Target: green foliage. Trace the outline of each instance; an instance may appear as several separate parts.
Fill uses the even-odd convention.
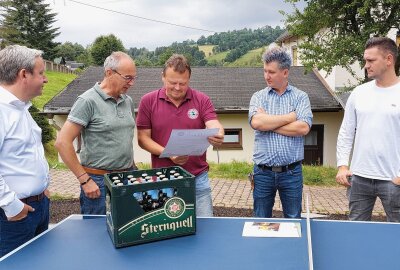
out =
[[[214,54],[207,58],[208,64],[206,65],[210,66],[214,66],[237,67],[263,67],[263,63],[261,59],[263,52],[264,54],[265,48],[264,47],[260,48],[257,48],[249,51],[231,63],[227,62],[225,62],[226,57],[229,52],[230,51]]]
[[[138,66],[147,67],[154,66],[154,64],[151,59],[152,59],[153,53],[151,52],[146,48],[140,48],[132,47],[134,48],[130,48],[127,53],[134,59],[136,65]]]
[[[219,52],[233,49],[246,46],[250,49],[258,48],[269,44],[275,41],[276,39],[284,30],[278,26],[274,28],[268,25],[254,30],[245,28],[240,30],[236,30],[225,32],[216,33],[207,37],[201,36],[197,43],[199,45],[217,45],[214,49]]]
[[[139,162],[140,163],[136,163],[136,167],[137,166],[139,170],[146,170],[151,169],[151,165],[149,163],[145,163]]]
[[[224,60],[226,56],[229,52],[230,51],[225,51],[227,52],[222,52],[214,54],[209,57],[208,56],[207,62],[208,60],[208,65],[213,66],[222,66],[224,64]]]
[[[59,201],[70,200],[74,199],[73,196],[69,195],[65,195],[57,193],[51,193],[50,196],[50,200],[53,201]]]
[[[337,172],[337,169],[332,167],[318,166],[303,166],[303,174],[304,184],[309,185],[335,186],[338,185],[335,180]]]
[[[232,63],[225,63],[224,66],[233,67],[263,67],[263,63],[261,59],[262,55],[265,50],[264,48],[259,48],[247,52],[246,54],[236,60]]]
[[[305,42],[298,46],[302,51],[301,60],[305,67],[310,70],[313,68],[323,69],[330,72],[334,66],[339,65],[351,72],[350,65],[358,61],[361,65],[363,62],[364,43],[372,36],[386,36],[391,28],[400,28],[400,2],[397,0],[370,0],[366,1],[354,0],[345,1],[331,0],[307,0],[307,5],[302,12],[297,7],[292,15],[282,12],[286,17],[286,24],[289,32],[293,35],[305,38]],[[295,6],[300,0],[284,0],[291,3]]]
[[[125,49],[122,43],[122,41],[112,34],[111,34],[107,36],[100,36],[96,38],[91,48],[91,55],[93,59],[93,63],[97,65],[103,65],[103,64],[105,60],[112,52],[117,51],[125,51]]]
[[[56,48],[57,43],[52,41],[59,35],[58,28],[53,28],[52,25],[55,21],[56,14],[50,12],[49,4],[47,4],[42,0],[10,0],[10,1],[1,1],[2,12],[1,13],[3,18],[0,23],[0,39],[2,39],[2,46],[13,44],[18,44],[42,50],[44,53],[44,58],[51,60],[55,58]]]
[[[188,40],[180,43],[176,42],[173,43],[169,46],[157,47],[153,53],[144,48],[130,48],[127,53],[132,56],[138,66],[163,66],[167,59],[173,54],[181,54],[185,56],[188,60],[191,66],[205,66],[207,63],[204,52],[200,50],[198,46],[192,41]]]
[[[396,61],[395,69],[397,77],[398,76],[400,76],[400,45],[399,43],[398,50],[399,53]],[[399,30],[400,32],[400,29]],[[399,35],[399,32],[398,33]]]
[[[253,171],[253,164],[245,162],[233,161],[228,163],[222,163],[218,164],[213,162],[209,162],[210,167],[209,174],[210,179],[219,179],[246,180],[249,173]],[[321,166],[313,166],[303,165],[303,174],[304,184],[307,185],[333,186],[337,185],[335,178],[337,172],[336,168]]]
[[[232,160],[234,161],[227,163],[220,163],[218,164],[214,162],[209,162],[210,169],[209,172],[209,177],[217,179],[217,178],[226,179],[247,179],[247,175],[252,171],[252,165],[253,164],[245,162]]]
[[[200,65],[198,64],[201,60],[205,59],[205,55],[204,52],[200,51],[197,45],[193,44],[193,42],[191,41],[185,41],[180,43],[176,42],[172,43],[168,48],[169,49],[166,50],[171,49],[173,53],[182,54],[186,56],[193,66],[194,65]]]
[[[207,37],[201,36],[197,42],[189,40],[180,43],[176,42],[166,47],[157,47],[153,53],[145,48],[130,48],[127,52],[135,59],[137,66],[158,66],[163,65],[168,57],[174,53],[183,54],[189,61],[192,66],[221,66],[228,63],[233,63],[251,50],[263,47],[273,42],[284,30],[279,27],[272,28],[269,25],[255,30],[244,28],[246,29],[217,33]],[[251,66],[256,61],[247,61],[247,66]],[[256,66],[260,66],[257,62]]]
[[[229,51],[225,58],[225,61],[230,63],[233,62],[238,59],[245,54],[246,54],[249,49],[248,46],[244,45],[237,47]]]
[[[40,112],[33,104],[29,109],[30,114],[37,124],[42,130],[42,143],[45,144],[49,142],[54,139],[54,132],[48,121],[48,119],[43,115],[38,113]]]
[[[214,53],[229,51],[225,59],[226,62],[233,62],[245,54],[250,50],[262,47],[267,45],[275,41],[278,36],[281,35],[284,30],[278,26],[274,28],[270,26],[267,26],[253,30],[245,28],[241,30],[235,30],[226,32],[216,33],[207,37],[201,36],[197,43],[199,45],[216,45],[213,49]]]
[[[70,61],[76,61],[78,56],[85,53],[85,48],[81,45],[77,43],[67,42],[65,42],[65,43],[57,45],[56,50],[57,48],[57,52],[56,56],[59,57],[64,57],[65,60]]]
[[[55,147],[54,146],[54,140],[52,140],[43,145],[44,147],[46,159],[49,164],[49,165],[52,168],[63,169],[68,169],[66,165],[63,163],[58,161],[58,153]]]
[[[80,63],[84,63],[84,66],[87,67],[93,64],[94,62],[92,56],[90,47],[87,47],[82,53],[77,56],[75,60]]]
[[[157,65],[159,66],[163,66],[164,64],[174,53],[173,49],[169,47],[167,47],[158,57],[158,61]]]

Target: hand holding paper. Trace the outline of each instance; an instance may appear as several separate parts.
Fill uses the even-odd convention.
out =
[[[160,158],[170,157],[175,156],[199,156],[203,154],[207,149],[211,145],[207,138],[211,136],[217,135],[219,130],[217,127],[212,129],[176,129],[172,130],[169,140],[164,150],[160,156]]]

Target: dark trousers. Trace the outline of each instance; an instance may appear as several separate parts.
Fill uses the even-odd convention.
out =
[[[0,207],[0,257],[1,257],[28,241],[37,235],[48,229],[49,219],[49,205],[50,203],[48,198],[44,196],[43,200],[27,203],[36,210],[33,212],[29,212],[27,216],[21,220],[15,221],[8,221],[4,212]]]
[[[349,201],[349,208],[350,210],[349,219],[359,221],[370,221],[371,219],[372,213],[377,197],[380,198],[385,211],[388,222],[400,222],[400,186],[395,184],[391,181],[372,179],[367,178],[356,175],[351,176],[351,186],[347,189],[347,194]]]

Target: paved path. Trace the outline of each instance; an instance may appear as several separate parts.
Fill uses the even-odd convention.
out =
[[[214,206],[242,208],[252,209],[253,201],[250,183],[247,181],[212,179],[211,181],[213,201]],[[348,213],[348,202],[346,196],[346,188],[342,187],[325,187],[305,186],[303,196],[309,195],[310,212],[318,214],[344,214]],[[78,183],[71,171],[67,170],[57,170],[53,169],[49,172],[51,173],[50,193],[66,197],[78,198],[80,190]],[[373,212],[374,215],[384,215],[384,211],[381,203],[378,199]],[[278,195],[274,206],[274,210],[282,210]],[[305,205],[306,200],[303,198],[303,210],[306,209]]]

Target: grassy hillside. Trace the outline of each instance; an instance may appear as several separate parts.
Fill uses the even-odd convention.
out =
[[[215,54],[212,54],[212,48],[216,45],[203,45],[198,47],[201,51],[205,52],[208,63],[212,65],[213,64],[220,66],[221,65],[228,67],[262,67],[263,65],[261,58],[262,55],[265,50],[265,47],[254,49],[248,52],[244,55],[232,63],[224,63],[224,60],[229,51],[227,51]],[[208,54],[211,53],[211,55]]]
[[[199,46],[198,46],[200,51],[203,51],[205,54],[207,60],[212,54],[213,56],[213,52],[212,49],[216,46],[214,45],[201,45]]]
[[[259,48],[250,51],[232,63],[225,63],[224,67],[225,66],[232,67],[258,67],[256,66],[262,67],[263,65],[261,58],[262,55],[265,50],[265,48]]]
[[[227,52],[223,52],[215,54],[214,54],[207,58],[208,63],[216,63],[221,64],[225,58],[229,51],[225,51]]]
[[[46,71],[46,75],[48,79],[48,83],[44,85],[44,88],[43,93],[41,96],[37,97],[33,100],[33,104],[40,110],[42,110],[44,105],[54,96],[57,94],[67,86],[72,80],[76,78],[76,74],[69,74],[51,71]]]

